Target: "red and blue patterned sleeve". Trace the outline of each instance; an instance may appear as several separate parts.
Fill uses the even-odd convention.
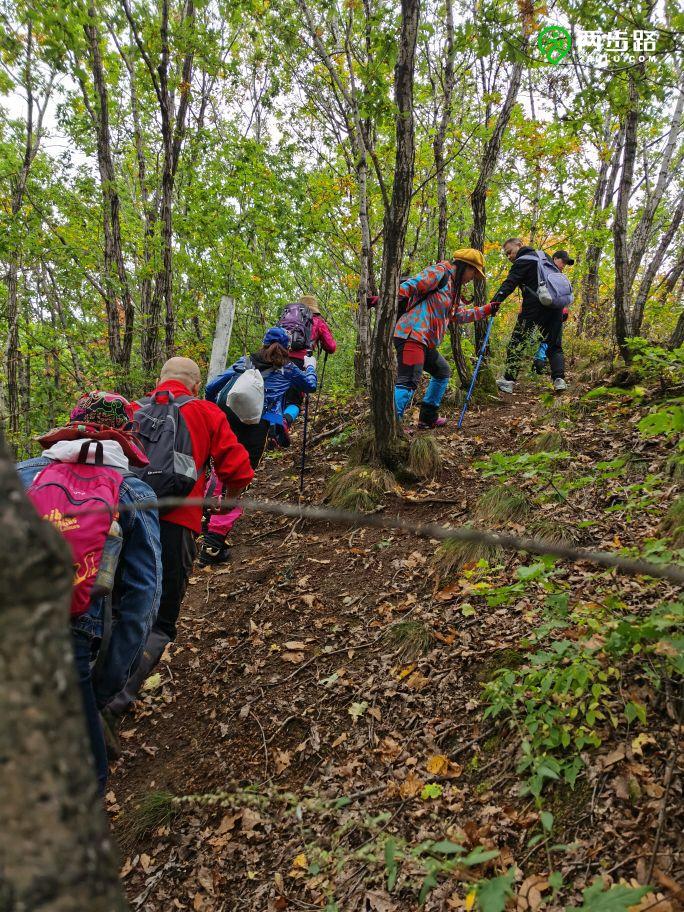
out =
[[[491,304],[489,303],[481,307],[459,307],[452,316],[450,322],[458,325],[478,321],[491,315]]]
[[[416,276],[407,280],[400,284],[398,295],[399,299],[409,299],[418,295],[423,295],[437,288],[445,273],[449,267],[449,263],[439,263],[428,267]]]

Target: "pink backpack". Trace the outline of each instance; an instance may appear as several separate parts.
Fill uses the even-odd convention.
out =
[[[34,479],[27,492],[40,516],[50,521],[67,541],[71,550],[74,569],[71,616],[76,618],[87,611],[92,599],[111,593],[116,565],[121,548],[122,540],[117,522],[119,495],[123,477],[117,470],[103,466],[102,443],[96,442],[95,464],[86,464],[89,448],[94,441],[85,440],[81,449],[78,463],[54,462],[44,468]]]

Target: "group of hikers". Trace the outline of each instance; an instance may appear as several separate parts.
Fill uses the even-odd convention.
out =
[[[179,616],[201,535],[200,565],[219,564],[229,559],[228,535],[242,512],[238,507],[206,511],[196,503],[204,498],[237,497],[251,482],[267,446],[287,447],[304,399],[319,386],[315,353],[333,354],[338,346],[314,296],[306,295],[284,310],[278,324],[268,329],[259,350],[238,360],[206,385],[205,399],[199,397],[202,380],[199,366],[190,358],[174,357],[165,362],[155,389],[135,403],[114,392],[96,391],[80,396],[66,424],[39,437],[42,455],[17,464],[18,473],[39,514],[60,530],[70,546],[74,570],[71,610],[71,640],[99,787],[104,794],[109,759],[121,755],[117,728],[176,635]],[[449,323],[462,324],[494,316],[515,287],[523,289],[523,304],[507,351],[506,368],[498,387],[511,394],[526,343],[535,329],[540,330],[555,390],[565,390],[562,338],[563,321],[572,298],[571,287],[556,280],[573,261],[564,250],[549,257],[514,238],[504,243],[504,252],[514,265],[489,304],[475,308],[461,297],[465,285],[485,275],[483,254],[471,248],[458,249],[452,257],[400,282],[399,313],[394,335],[398,366],[394,405],[401,420],[425,370],[431,378],[420,406],[419,422],[423,428],[439,428],[446,422],[438,413],[452,371],[438,349]]]

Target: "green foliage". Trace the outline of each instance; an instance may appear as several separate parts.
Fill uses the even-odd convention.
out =
[[[633,700],[621,705],[617,693],[625,661],[638,662],[642,675],[650,679],[654,687],[660,687],[663,679],[684,674],[684,603],[662,603],[645,617],[634,615],[581,618],[579,613],[570,618],[564,613],[562,627],[572,620],[587,627],[580,638],[555,640],[548,647],[531,654],[527,663],[518,669],[502,669],[485,685],[486,717],[507,717],[521,737],[521,754],[517,771],[526,775],[525,790],[538,798],[548,783],[563,780],[573,786],[583,766],[581,752],[600,746],[611,729],[623,724],[645,724],[646,707]],[[551,624],[543,630],[545,636],[557,625]]]
[[[640,887],[636,888],[623,885],[618,885],[607,888],[603,881],[599,879],[588,888],[583,891],[583,904],[579,907],[567,907],[565,912],[626,912],[637,904],[641,898],[651,891],[649,887]]]
[[[435,553],[434,563],[447,576],[466,567],[484,562],[487,566],[498,563],[502,556],[503,552],[500,548],[478,541],[460,541],[452,539],[442,543]]]
[[[559,431],[545,431],[529,439],[525,444],[524,448],[526,452],[533,453],[567,452],[568,446],[565,435]]]
[[[475,508],[475,513],[479,521],[484,524],[491,524],[504,523],[510,520],[521,521],[529,511],[530,505],[528,498],[523,494],[504,485],[498,485],[490,489],[478,498]]]

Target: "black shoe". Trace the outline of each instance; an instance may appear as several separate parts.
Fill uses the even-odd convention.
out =
[[[217,535],[210,534],[204,536],[204,543],[197,559],[197,562],[200,567],[208,567],[217,564],[226,564],[230,559],[230,549],[226,543]]]
[[[122,720],[120,716],[114,715],[109,709],[105,708],[100,712],[107,754],[109,762],[119,760],[123,752],[119,736],[119,729]]]

